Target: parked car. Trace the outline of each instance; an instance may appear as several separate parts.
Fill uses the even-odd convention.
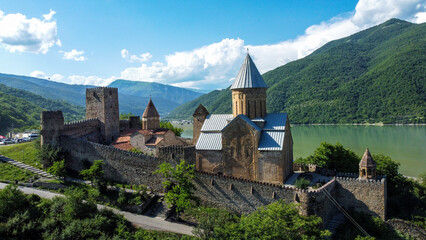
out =
[[[16,142],[18,143],[22,143],[26,141],[23,139],[17,139]]]
[[[10,144],[14,144],[15,142],[11,139],[7,139],[5,140],[4,141],[4,145]]]

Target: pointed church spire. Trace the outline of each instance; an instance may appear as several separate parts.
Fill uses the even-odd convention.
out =
[[[245,60],[234,82],[231,87],[231,91],[233,89],[259,88],[267,88],[267,86],[265,82],[249,54],[248,52],[245,59]]]
[[[376,166],[376,164],[372,157],[368,148],[366,148],[366,150],[359,164],[360,166],[365,167]]]
[[[143,118],[152,117],[160,117],[152,101],[151,97],[150,95],[150,99],[148,104],[142,116]]]

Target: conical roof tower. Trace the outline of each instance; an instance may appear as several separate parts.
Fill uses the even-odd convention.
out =
[[[159,115],[157,110],[153,103],[151,97],[149,101],[149,102],[142,116],[142,129],[149,130],[155,130],[159,128],[160,126],[160,115]]]
[[[372,157],[368,148],[367,148],[359,164],[359,177],[365,179],[371,179],[376,177],[376,164]]]
[[[240,114],[244,114],[251,119],[258,118],[264,118],[266,114],[266,92],[267,86],[264,80],[253,61],[249,54],[247,53],[246,57],[234,82],[231,87],[232,95],[232,102],[233,116],[235,117]]]
[[[259,72],[257,68],[249,54],[247,53],[246,57],[242,66],[241,67],[239,72],[231,87],[231,90],[238,89],[259,88],[267,88],[267,86],[263,78]]]

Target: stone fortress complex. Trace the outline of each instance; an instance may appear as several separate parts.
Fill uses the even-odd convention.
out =
[[[104,174],[108,180],[122,183],[146,185],[155,191],[163,191],[161,175],[153,173],[161,163],[168,162],[175,166],[182,159],[196,166],[195,177],[193,181],[196,187],[195,194],[203,203],[232,210],[241,213],[249,213],[260,207],[281,199],[288,203],[299,203],[300,213],[304,215],[317,215],[321,217],[325,226],[338,211],[339,206],[361,212],[386,218],[386,205],[387,195],[386,178],[375,174],[375,163],[367,149],[360,163],[360,173],[336,173],[332,176],[324,176],[324,170],[312,165],[305,166],[293,165],[293,142],[288,115],[284,113],[266,113],[266,85],[248,53],[232,87],[232,100],[233,114],[210,114],[201,104],[194,112],[194,133],[192,142],[178,137],[170,130],[159,128],[160,117],[151,99],[141,119],[134,115],[125,120],[119,120],[118,89],[105,87],[86,89],[86,120],[64,124],[64,119],[61,111],[44,111],[41,115],[41,143],[61,147],[66,153],[66,165],[69,170],[78,171],[88,168],[94,161],[100,159],[104,161]],[[295,188],[293,184],[298,174],[295,170],[304,170],[315,176],[311,184],[321,182],[322,186],[316,189],[303,190]],[[133,148],[140,149],[143,153],[127,151]]]

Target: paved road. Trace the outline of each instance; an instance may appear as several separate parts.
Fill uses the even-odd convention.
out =
[[[151,217],[135,214],[128,212],[122,211],[102,205],[97,204],[99,210],[104,208],[109,209],[113,211],[118,214],[122,215],[129,221],[135,225],[139,226],[145,229],[171,232],[188,235],[193,235],[192,232],[193,228],[189,226],[181,224],[168,222],[160,218]],[[59,194],[32,188],[20,186],[17,188],[26,194],[35,194],[43,198],[51,199],[56,196],[64,196]],[[0,189],[4,188],[9,184],[0,183]]]

